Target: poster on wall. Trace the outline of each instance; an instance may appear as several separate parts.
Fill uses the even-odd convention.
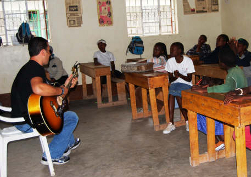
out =
[[[83,25],[82,16],[82,6],[81,1],[83,0],[65,0],[66,14],[67,23],[68,27],[81,27],[82,23]]]
[[[183,0],[183,6],[184,14],[187,15],[187,14],[204,13],[218,12],[219,10],[219,4],[218,0]]]
[[[113,24],[113,16],[111,0],[97,0],[97,8],[98,18],[99,26],[112,26]]]

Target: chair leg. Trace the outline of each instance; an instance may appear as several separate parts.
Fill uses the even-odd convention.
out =
[[[1,149],[1,177],[7,177],[7,151],[8,141],[6,141],[2,140]]]
[[[44,136],[41,135],[39,136],[43,151],[45,152],[48,163],[51,176],[55,176],[55,173],[52,161],[50,152],[48,146],[47,138]]]

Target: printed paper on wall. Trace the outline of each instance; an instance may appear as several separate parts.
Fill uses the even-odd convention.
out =
[[[97,0],[97,10],[98,16],[99,26],[112,26],[113,24],[113,16],[111,0]]]

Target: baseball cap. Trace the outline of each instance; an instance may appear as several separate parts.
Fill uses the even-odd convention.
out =
[[[106,41],[104,39],[100,39],[97,43],[97,44],[102,43],[106,44]]]
[[[238,41],[238,43],[242,44],[246,46],[247,46],[248,49],[249,44],[245,39],[241,38],[239,38]]]

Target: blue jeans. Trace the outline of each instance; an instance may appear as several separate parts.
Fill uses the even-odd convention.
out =
[[[62,157],[66,149],[71,146],[75,143],[73,132],[75,129],[77,125],[78,121],[78,117],[76,113],[71,111],[68,111],[64,113],[64,123],[62,131],[59,134],[55,135],[54,135],[53,139],[49,145],[51,156],[52,159],[58,159]],[[23,132],[28,133],[33,131],[33,129],[28,124],[25,124],[21,125],[15,125],[16,128]],[[45,154],[43,154],[43,157],[45,157]]]
[[[181,97],[181,91],[186,90],[191,88],[193,86],[187,85],[189,84],[179,83],[174,83],[170,85],[169,90],[169,94],[174,96],[178,96]]]

